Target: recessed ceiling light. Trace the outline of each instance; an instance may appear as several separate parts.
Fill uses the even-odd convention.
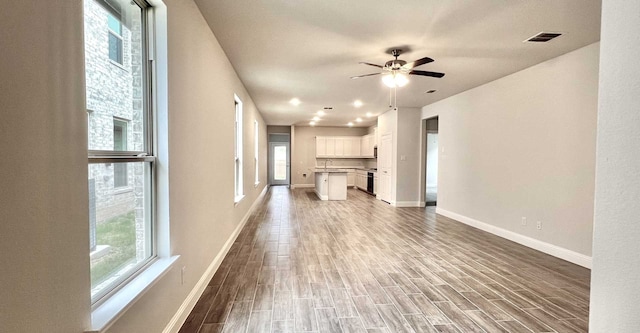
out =
[[[362,118],[357,118],[356,121],[358,122],[362,122],[363,121]]]
[[[321,119],[317,116],[315,116],[314,118],[313,116],[313,121],[318,121]]]
[[[352,122],[349,122],[347,125],[351,127],[354,125]]]
[[[374,115],[370,112],[367,112],[366,115],[367,117],[371,117]]]
[[[316,113],[320,116],[322,116],[326,114],[323,110],[320,110]]]
[[[315,124],[315,121],[312,121],[310,122],[309,123],[310,126],[315,126],[316,122]]]
[[[356,107],[361,107],[363,105],[362,101],[358,100],[355,100],[353,104]]]
[[[293,98],[289,101],[292,105],[297,106],[302,102],[297,98]]]

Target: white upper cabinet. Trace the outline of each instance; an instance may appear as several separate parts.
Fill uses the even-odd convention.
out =
[[[325,158],[373,158],[373,148],[375,144],[375,134],[370,134],[361,137],[357,136],[344,137],[330,136],[323,137],[321,136],[316,136],[316,157]]]

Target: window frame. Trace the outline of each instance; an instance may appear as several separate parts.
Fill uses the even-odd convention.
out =
[[[114,191],[119,191],[128,190],[132,188],[129,184],[128,173],[128,164],[124,163],[113,163],[113,167]],[[115,146],[116,142],[116,124],[120,122],[119,126],[125,130],[122,131],[123,135],[122,139],[124,147],[128,147],[128,141],[129,125],[130,121],[117,117],[113,117],[114,131],[114,146],[113,151],[126,151],[126,149],[117,150]],[[125,174],[124,179],[124,184],[117,184],[118,174],[118,170]],[[119,164],[123,166],[122,168],[118,168]]]
[[[122,34],[122,22],[112,14],[108,12],[108,16],[112,18],[117,21],[120,26],[120,33],[114,31],[107,23],[108,30],[108,34],[109,38],[108,41],[108,57],[111,62],[121,66],[125,65],[124,64],[124,40]],[[118,56],[119,60],[111,58],[111,40],[110,36],[113,36],[119,40],[118,49]],[[141,5],[137,3],[137,1],[136,4]]]
[[[256,187],[260,184],[259,173],[259,124],[258,120],[254,120],[254,152],[255,174],[255,179],[254,186]]]
[[[97,164],[135,163],[140,162],[144,163],[145,171],[145,195],[149,195],[144,207],[149,220],[149,229],[148,234],[150,245],[148,258],[138,263],[124,275],[116,279],[101,291],[91,296],[91,306],[94,311],[125,287],[154,263],[158,260],[157,240],[156,198],[157,178],[156,173],[157,153],[155,149],[155,123],[156,119],[155,108],[152,91],[153,79],[153,45],[150,41],[153,36],[152,22],[149,17],[151,9],[149,4],[141,0],[132,0],[133,3],[140,7],[141,23],[143,31],[141,44],[142,70],[142,78],[144,82],[143,97],[143,131],[144,142],[142,150],[128,150],[129,146],[124,150],[120,151],[110,150],[94,150],[88,149],[88,165]],[[115,194],[125,188],[118,188],[114,187]],[[114,116],[114,120],[127,121]],[[127,123],[127,132],[130,127]],[[123,23],[118,19],[119,24]]]
[[[242,102],[238,96],[234,94],[234,110],[235,114],[234,137],[234,155],[235,160],[234,165],[234,203],[237,204],[244,198],[243,181],[243,107]]]

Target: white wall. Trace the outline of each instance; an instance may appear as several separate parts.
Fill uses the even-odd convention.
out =
[[[439,178],[438,208],[441,213],[449,212],[473,222],[480,222],[516,237],[518,241],[556,251],[567,259],[590,265],[593,212],[599,43],[596,43],[422,108],[422,119],[439,115]],[[521,225],[521,217],[528,217],[527,226]],[[536,221],[542,221],[542,230],[536,230]]]
[[[52,2],[26,1],[4,3],[0,15],[0,41],[3,51],[0,67],[0,149],[4,157],[0,160],[0,263],[4,268],[0,276],[0,332],[82,332],[89,327],[90,297],[87,168],[87,123],[84,98],[83,21],[82,0]],[[193,1],[166,0],[168,15],[168,57],[170,184],[170,230],[171,254],[182,255],[175,267],[162,278],[110,328],[108,332],[161,332],[175,313],[245,215],[266,184],[266,125]],[[233,127],[234,120],[233,93],[242,99],[244,107],[244,180],[246,197],[236,207],[233,202],[234,180]],[[254,155],[253,119],[260,121],[260,186],[254,187]],[[180,269],[187,266],[184,286],[180,282]]]
[[[625,333],[638,332],[640,328],[640,267],[638,257],[640,250],[640,114],[639,110],[640,66],[638,59],[640,52],[640,41],[636,35],[640,28],[640,1],[628,1],[624,2],[605,0],[602,7],[602,21],[599,96],[595,210],[590,325],[590,332],[616,332]]]
[[[398,109],[397,128],[397,133],[395,141],[397,149],[396,163],[397,171],[396,176],[395,205],[400,206],[421,206],[420,199],[420,194],[421,152],[420,150],[422,142],[421,137],[421,110],[418,108],[406,108],[402,107]]]
[[[388,111],[378,117],[378,140],[380,141],[383,135],[392,134],[392,163],[390,191],[390,203],[395,206],[420,206],[420,187],[421,169],[422,165],[420,152],[422,139],[420,121],[421,111],[417,108],[396,108]],[[381,146],[382,145],[378,144],[379,154],[386,154],[386,152],[380,152]]]

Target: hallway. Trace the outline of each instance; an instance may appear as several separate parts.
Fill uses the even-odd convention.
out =
[[[436,214],[434,208],[395,208],[357,190],[348,190],[348,201],[319,201],[311,189],[290,189],[277,185],[269,189],[263,202],[251,217],[180,331],[184,333],[237,332],[545,332],[586,332],[588,325],[590,271]]]

